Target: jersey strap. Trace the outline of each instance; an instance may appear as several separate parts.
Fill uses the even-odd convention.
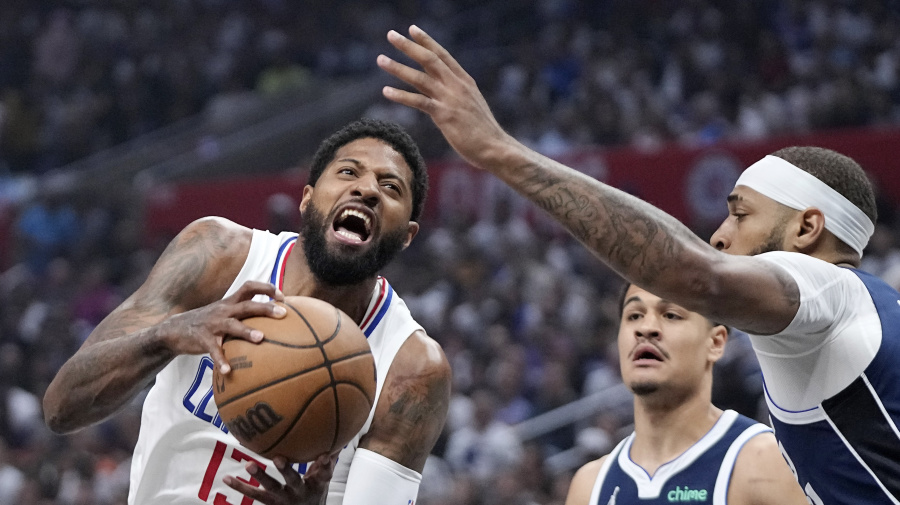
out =
[[[297,240],[297,235],[291,237],[280,245],[270,277],[269,282],[274,285],[280,290],[283,290],[283,286],[285,267],[288,259]]]
[[[364,319],[360,327],[367,338],[370,336],[379,323],[384,317],[391,303],[393,296],[393,289],[384,277],[378,276],[376,284],[376,290],[378,294],[375,298],[374,303],[371,304]]]

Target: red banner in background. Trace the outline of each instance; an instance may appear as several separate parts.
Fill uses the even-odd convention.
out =
[[[636,195],[671,214],[687,224],[702,228],[717,225],[726,213],[725,198],[742,170],[765,155],[783,147],[793,145],[814,145],[832,149],[854,158],[869,172],[879,189],[888,200],[900,205],[900,128],[841,131],[789,137],[750,143],[724,143],[703,147],[696,147],[668,144],[652,151],[640,150],[631,147],[581,150],[559,157],[559,161],[602,181]],[[148,195],[146,227],[149,240],[173,235],[194,219],[209,215],[222,216],[251,227],[268,228],[270,220],[266,203],[272,195],[283,193],[300,202],[305,175],[280,175],[184,184],[156,188]],[[515,194],[496,178],[476,170],[459,160],[438,160],[429,163],[430,191],[423,219],[424,223],[445,222],[461,217],[482,218],[492,215],[496,202]],[[524,213],[540,223],[547,222],[537,208],[517,196],[510,200],[516,212]]]

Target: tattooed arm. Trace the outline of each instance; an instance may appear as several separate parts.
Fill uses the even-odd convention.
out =
[[[446,50],[420,29],[411,26],[409,39],[391,30],[388,41],[424,68],[419,71],[382,55],[378,56],[378,66],[416,88],[417,93],[385,86],[383,93],[388,99],[420,110],[428,114],[454,149],[472,165],[491,172],[556,219],[603,261],[631,282],[719,322],[758,334],[777,333],[792,321],[799,304],[798,288],[788,273],[780,268],[758,259],[726,255],[712,248],[674,218],[645,202],[534,152],[504,132],[495,119],[475,82]]]
[[[262,337],[238,321],[246,317],[273,314],[273,305],[248,301],[257,293],[276,296],[275,287],[262,283],[248,283],[228,299],[220,300],[239,271],[249,250],[251,230],[222,219],[208,218],[194,222],[183,230],[169,245],[153,268],[144,284],[99,324],[76,353],[62,367],[48,388],[43,401],[45,421],[55,432],[69,432],[103,420],[116,411],[150,383],[157,373],[177,355],[210,353],[217,365],[222,366],[221,337],[226,334],[257,340]]]
[[[440,346],[420,330],[407,339],[394,359],[385,381],[369,431],[361,440],[359,447],[378,453],[412,470],[421,473],[427,458],[443,428],[449,407],[451,376],[450,366]]]

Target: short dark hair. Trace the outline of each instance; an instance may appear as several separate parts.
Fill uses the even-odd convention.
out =
[[[817,178],[846,198],[866,214],[874,224],[877,219],[877,210],[874,191],[870,181],[863,169],[856,161],[835,151],[825,148],[810,146],[794,146],[781,149],[771,154],[785,160]]]
[[[623,283],[620,290],[618,301],[619,313],[618,311],[620,322],[622,316],[624,312],[624,307],[627,293],[629,289],[633,284],[633,283],[626,280]],[[708,320],[713,327],[718,326],[724,326],[728,334],[732,333],[730,332],[731,328],[727,325],[713,321],[707,317],[701,314],[701,316]]]
[[[363,118],[345,126],[330,136],[321,143],[314,156],[310,170],[307,184],[314,187],[325,168],[334,158],[337,150],[349,143],[362,138],[375,138],[387,144],[404,158],[412,172],[413,176],[412,187],[412,208],[410,220],[417,221],[422,212],[426,195],[428,190],[428,177],[426,165],[416,143],[400,125],[391,122],[368,118]]]

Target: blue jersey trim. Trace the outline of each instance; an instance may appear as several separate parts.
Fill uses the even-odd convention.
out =
[[[393,290],[390,284],[385,281],[387,292],[386,300],[379,311],[364,331],[365,336],[368,338],[383,318],[392,302]]]
[[[297,240],[297,236],[294,236],[280,245],[273,268],[270,277],[270,283],[277,286],[277,282],[278,276],[279,266],[282,259],[282,256],[286,247]]]

